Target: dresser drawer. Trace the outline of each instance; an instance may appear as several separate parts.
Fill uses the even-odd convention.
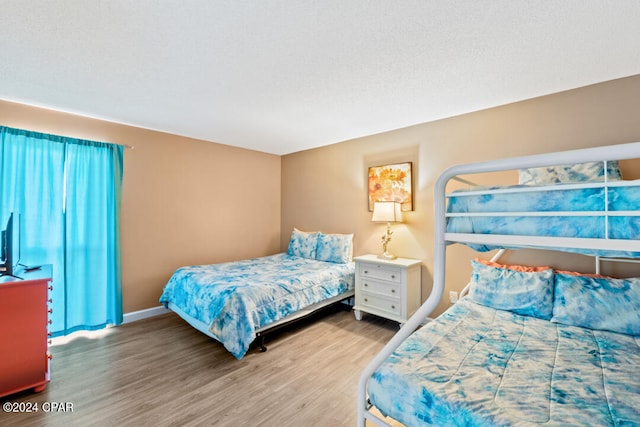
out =
[[[360,289],[365,292],[376,294],[383,296],[395,298],[401,298],[401,287],[399,283],[395,283],[386,281],[382,281],[366,277],[362,277],[360,284]]]
[[[370,263],[372,264],[366,263],[368,264],[360,264],[360,274],[362,278],[371,278],[399,283],[401,282],[401,269],[392,267],[387,265],[378,264]]]
[[[400,301],[371,294],[367,293],[363,293],[362,298],[361,305],[365,308],[369,308],[375,311],[382,311],[398,316],[401,314],[401,305]]]

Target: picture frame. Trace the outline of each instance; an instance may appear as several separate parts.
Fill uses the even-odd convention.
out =
[[[395,201],[401,203],[401,211],[413,211],[413,197],[412,162],[405,162],[378,166],[373,166],[368,168],[368,208],[371,213],[373,211],[374,203],[380,201]]]

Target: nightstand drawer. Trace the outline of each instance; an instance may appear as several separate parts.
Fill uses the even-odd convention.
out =
[[[360,271],[361,277],[366,278],[370,277],[372,278],[389,281],[397,283],[401,283],[401,270],[398,268],[391,267],[387,265],[377,264],[364,264],[360,266]]]
[[[375,311],[383,311],[398,316],[401,314],[401,305],[400,301],[363,293],[361,302],[363,307],[367,308],[367,307]]]
[[[383,296],[395,298],[400,298],[401,294],[401,289],[400,285],[395,283],[391,283],[387,281],[381,281],[366,277],[362,277],[360,285],[362,291],[369,293],[377,294]]]

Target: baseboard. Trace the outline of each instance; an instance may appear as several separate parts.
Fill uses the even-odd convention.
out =
[[[132,322],[159,315],[166,314],[172,311],[162,306],[150,308],[129,313],[125,313],[123,316],[123,324]]]
[[[163,306],[158,306],[151,308],[137,311],[123,314],[123,324],[132,322],[172,312]],[[421,325],[425,325],[434,319],[427,317],[424,322],[421,323]]]

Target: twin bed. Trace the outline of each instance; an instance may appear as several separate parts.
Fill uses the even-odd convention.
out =
[[[640,158],[640,143],[635,143],[458,166],[446,170],[436,182],[434,278],[433,290],[425,303],[363,371],[358,384],[358,424],[396,425],[493,426],[574,425],[607,426],[640,425],[640,278],[618,279],[595,274],[561,271],[545,266],[505,265],[483,260],[473,261],[468,295],[436,319],[420,327],[443,296],[447,244],[464,243],[479,251],[507,248],[541,248],[596,256],[597,267],[606,256],[625,261],[640,258],[640,180],[621,180],[617,160]],[[466,191],[446,192],[447,183],[459,175],[519,169],[520,185],[503,188],[476,188]]]
[[[261,337],[261,347],[264,352],[264,335],[269,331],[327,306],[348,299],[354,295],[354,281],[355,271],[352,259],[352,234],[326,234],[318,232],[302,232],[294,228],[287,252],[270,256],[225,263],[184,267],[177,270],[165,286],[160,301],[198,330],[222,343],[227,350],[239,360],[244,356],[256,338]]]

